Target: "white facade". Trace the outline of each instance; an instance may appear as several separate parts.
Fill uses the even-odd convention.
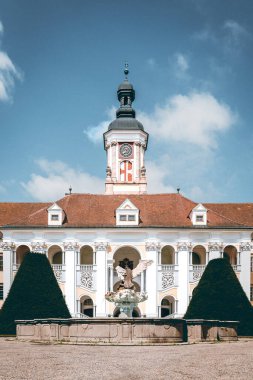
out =
[[[4,297],[7,296],[9,288],[21,261],[24,248],[46,254],[51,262],[57,279],[65,297],[67,304],[72,315],[85,312],[87,308],[86,303],[93,311],[93,316],[104,316],[113,315],[116,311],[111,303],[107,302],[104,297],[105,293],[114,289],[119,280],[114,269],[124,258],[128,258],[136,266],[140,260],[153,260],[153,264],[141,275],[134,280],[138,289],[148,291],[148,300],[139,306],[138,315],[150,317],[165,315],[167,309],[170,316],[182,316],[185,312],[194,288],[197,284],[209,259],[214,257],[222,257],[224,252],[228,252],[234,269],[248,297],[250,297],[250,259],[252,252],[250,232],[232,231],[187,231],[167,229],[156,229],[138,230],[131,228],[121,229],[80,229],[72,230],[56,229],[34,230],[4,231],[5,238],[2,245],[4,268],[3,274],[4,290]],[[59,263],[55,263],[54,258],[59,252],[63,252]],[[88,246],[92,254],[88,258]],[[52,256],[52,247],[57,247],[54,252]],[[80,256],[84,247],[84,256]]]

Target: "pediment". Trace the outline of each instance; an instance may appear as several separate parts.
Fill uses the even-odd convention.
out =
[[[116,209],[119,210],[138,210],[138,208],[128,199],[127,199]]]

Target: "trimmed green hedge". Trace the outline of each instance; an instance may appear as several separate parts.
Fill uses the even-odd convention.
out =
[[[185,315],[184,318],[189,319],[203,319],[226,320],[236,320],[240,321],[239,327],[238,331],[239,335],[253,335],[253,309],[230,263],[225,259],[214,259],[209,262],[197,286],[193,291],[193,295]]]
[[[26,255],[15,277],[8,295],[0,312],[0,334],[16,334],[16,327],[14,321],[19,319],[23,320],[27,319],[44,318],[70,318],[71,316],[67,307],[62,293],[46,255],[32,252]]]

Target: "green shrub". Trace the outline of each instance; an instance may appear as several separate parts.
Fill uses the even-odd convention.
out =
[[[8,295],[4,303],[0,313],[0,334],[16,334],[15,320],[20,320],[42,318],[69,318],[71,317],[67,307],[65,301],[54,274],[46,255],[37,253],[28,253],[25,257],[15,277]]]
[[[214,259],[209,262],[197,286],[194,290],[193,295],[185,315],[184,318],[189,319],[203,319],[226,320],[236,320],[240,321],[239,327],[238,331],[239,335],[253,335],[253,309],[235,273],[229,262],[225,259]]]

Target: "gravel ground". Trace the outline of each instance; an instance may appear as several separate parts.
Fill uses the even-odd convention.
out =
[[[253,340],[242,340],[232,343],[224,343],[165,346],[96,346],[74,345],[53,345],[26,343],[0,338],[0,379],[6,380],[13,379],[37,380],[94,379],[128,380],[149,379],[237,379],[253,379]]]

